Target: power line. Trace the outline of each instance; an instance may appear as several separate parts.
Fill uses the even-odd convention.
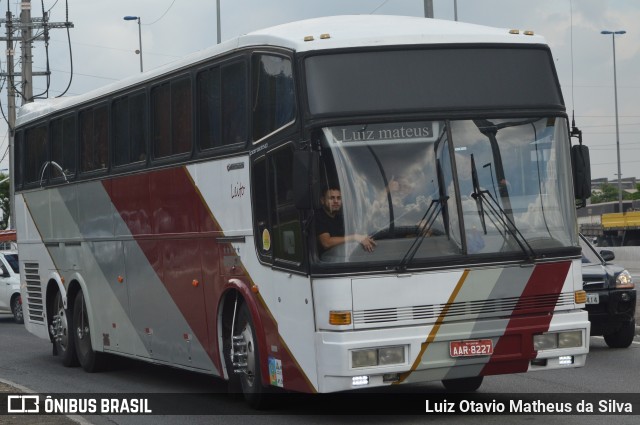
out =
[[[382,7],[387,3],[388,3],[389,0],[386,0],[378,6],[372,11],[371,10],[370,14],[376,13],[375,12]]]
[[[141,24],[144,25],[152,25],[160,21],[169,11],[173,6],[175,2],[175,0],[172,1],[172,2],[162,15],[156,20],[148,24]]]

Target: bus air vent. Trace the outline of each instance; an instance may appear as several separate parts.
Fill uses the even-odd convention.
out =
[[[29,321],[44,323],[44,307],[39,270],[39,263],[25,262],[24,267],[25,278],[27,290],[27,295],[28,309],[26,312],[26,316]]]

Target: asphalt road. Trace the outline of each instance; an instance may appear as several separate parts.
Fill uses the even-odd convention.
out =
[[[78,368],[69,369],[61,366],[57,358],[51,356],[51,348],[49,343],[27,333],[23,326],[14,324],[11,316],[0,314],[0,398],[2,393],[27,393],[31,392],[52,393],[68,392],[79,393],[148,393],[152,392],[202,394],[194,397],[192,403],[207,402],[218,406],[222,416],[159,417],[154,415],[143,416],[71,415],[0,415],[0,425],[60,425],[83,424],[107,425],[169,424],[177,422],[194,424],[231,423],[301,424],[309,422],[309,416],[282,406],[266,415],[258,414],[247,406],[241,398],[227,395],[225,383],[202,375],[127,360],[117,361],[107,372],[100,374],[87,374]],[[609,350],[600,337],[592,337],[590,354],[585,369],[488,377],[479,392],[488,394],[531,393],[617,393],[640,394],[640,380],[628,380],[628,372],[635,373],[640,369],[640,325],[636,329],[636,342],[627,350]],[[604,416],[537,416],[510,417],[509,422],[528,424],[533,419],[541,419],[553,423],[572,424],[602,423]],[[447,416],[445,421],[452,424],[463,423],[501,424],[505,417],[501,416],[464,416]],[[420,399],[429,395],[438,396],[442,390],[438,383],[409,387],[409,397]],[[365,423],[425,423],[425,417],[421,415],[419,420],[411,417],[394,415],[393,419],[378,415],[374,420]],[[332,416],[315,416],[312,423],[333,423],[344,422],[344,417]],[[304,403],[309,410],[318,413],[318,400],[305,401],[298,407],[304,411]],[[615,416],[615,423],[637,423],[637,416]],[[391,393],[380,399],[377,394],[372,402],[385,402],[384,398],[397,401],[398,394]],[[634,281],[640,283],[640,273],[633,270]],[[640,324],[640,298],[636,316]]]
[[[222,381],[193,373],[131,361],[116,362],[104,373],[88,374],[77,368],[66,368],[52,355],[49,343],[27,333],[23,326],[12,323],[10,316],[0,316],[0,383],[0,392],[33,391],[40,393],[72,392],[78,394],[158,393],[189,394],[181,403],[187,412],[195,412],[204,405],[218,413],[214,415],[165,416],[149,415],[138,416],[124,415],[89,415],[82,417],[16,415],[12,416],[0,416],[0,425],[10,424],[69,425],[78,421],[98,425],[166,425],[175,423],[204,424],[321,424],[348,423],[399,424],[423,424],[431,419],[446,424],[501,424],[507,421],[514,424],[530,424],[532,420],[563,424],[601,424],[607,420],[619,424],[638,424],[638,416],[616,416],[609,419],[603,416],[540,416],[532,414],[505,417],[501,416],[449,416],[427,417],[423,414],[416,416],[406,415],[408,409],[423,408],[425,400],[443,396],[441,383],[433,383],[401,387],[378,394],[363,393],[365,398],[345,397],[341,399],[316,396],[278,405],[271,411],[259,413],[248,407],[241,399],[226,394],[226,386]],[[636,415],[640,412],[640,380],[627,378],[635,375],[640,368],[640,342],[636,342],[628,349],[614,350],[607,348],[602,338],[593,337],[587,364],[584,368],[523,374],[487,377],[476,397],[489,402],[497,398],[498,402],[512,394],[567,394],[579,397],[622,397],[620,393],[634,396],[638,401]],[[338,404],[360,410],[386,405],[391,415],[353,416],[330,415]],[[12,388],[16,383],[24,387]]]

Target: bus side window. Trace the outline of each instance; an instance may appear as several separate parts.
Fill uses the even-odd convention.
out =
[[[24,164],[25,172],[25,183],[40,183],[41,179],[47,180],[47,175],[42,173],[46,164],[47,158],[47,127],[43,125],[34,128],[30,128],[25,131],[25,160]]]
[[[75,115],[68,115],[68,116],[55,119],[51,121],[50,131],[51,159],[55,164],[51,164],[50,171],[50,178],[63,180],[67,181],[75,175],[76,167],[76,159],[75,155],[76,147],[76,120]]]
[[[106,105],[81,111],[80,116],[81,138],[80,142],[81,146],[81,170],[85,172],[99,170],[107,168],[108,154],[108,123],[107,119],[108,115]]]
[[[201,71],[197,76],[198,126],[198,132],[199,150],[203,151],[224,146],[237,144],[246,142],[248,130],[247,91],[247,66],[244,60],[233,62],[222,66],[218,66]]]
[[[244,143],[247,139],[248,134],[247,103],[247,80],[246,63],[243,61],[230,64],[222,68],[222,88],[221,92],[222,110],[222,144],[226,145],[238,143]]]
[[[302,263],[304,258],[304,248],[302,232],[299,216],[299,212],[294,203],[292,174],[293,152],[290,146],[286,146],[273,153],[259,159],[254,163],[252,173],[252,190],[254,214],[254,226],[256,234],[256,243],[258,251],[264,261],[283,261],[290,265]]]
[[[289,144],[273,153],[270,158],[270,173],[272,216],[274,255],[276,260],[283,260],[290,263],[302,263],[304,256],[302,231],[299,216],[299,211],[295,206],[293,194],[293,151]]]
[[[266,157],[262,157],[254,162],[252,170],[252,182],[253,214],[255,234],[255,240],[257,251],[263,261],[271,262],[272,257],[271,236],[271,227],[269,221],[268,192],[267,177],[267,161]]]
[[[192,142],[192,100],[191,79],[187,77],[175,79],[152,88],[151,95],[151,104],[152,138],[153,156],[157,159],[191,152]]]
[[[146,160],[146,142],[147,138],[146,125],[146,94],[144,92],[131,95],[127,95],[121,98],[114,100],[112,104],[112,124],[114,145],[113,146],[113,160],[115,165],[119,166]]]
[[[295,117],[295,102],[294,85],[291,61],[284,57],[264,54],[254,56],[252,64],[252,74],[253,92],[252,96],[253,122],[253,141],[257,141],[294,121]]]

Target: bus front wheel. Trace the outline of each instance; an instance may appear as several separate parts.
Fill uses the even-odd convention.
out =
[[[259,409],[266,407],[266,394],[268,389],[262,385],[260,367],[260,358],[255,329],[251,317],[247,304],[243,303],[239,309],[237,321],[235,325],[231,343],[233,346],[233,373],[237,374],[239,378],[245,400],[253,407]]]
[[[91,340],[91,336],[90,325],[83,293],[79,292],[74,301],[73,316],[74,331],[73,333],[78,359],[80,364],[85,371],[90,373],[97,372],[103,369],[104,363],[104,355],[93,350]]]

